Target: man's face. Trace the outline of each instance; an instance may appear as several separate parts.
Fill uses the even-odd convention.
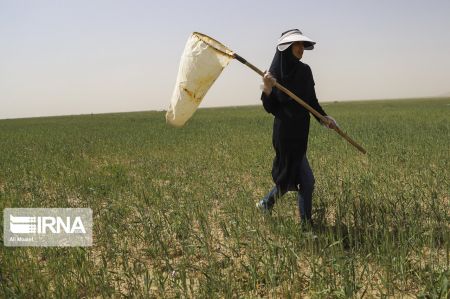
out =
[[[291,49],[292,47],[292,52],[294,56],[300,60],[302,58],[304,50],[304,46],[303,42],[299,41],[293,43]]]

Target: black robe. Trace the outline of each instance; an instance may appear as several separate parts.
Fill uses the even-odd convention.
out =
[[[299,189],[297,187],[300,183],[300,168],[302,159],[307,150],[310,121],[310,116],[308,111],[294,100],[281,91],[274,87],[269,97],[263,92],[261,98],[265,110],[275,116],[273,126],[273,146],[275,150],[275,157],[273,162],[272,173],[273,180],[279,190],[286,191],[295,191]],[[318,102],[315,91],[313,76],[310,67],[298,60],[290,61],[290,70],[279,58],[284,54],[277,50],[274,60],[270,69],[271,74],[276,78],[279,83],[295,94],[321,114],[325,116],[326,114]],[[291,55],[291,49],[289,48],[284,51]],[[283,76],[285,71],[289,71],[289,76]]]

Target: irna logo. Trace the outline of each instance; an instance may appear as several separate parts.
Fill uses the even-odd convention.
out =
[[[61,247],[72,246],[92,246],[92,209],[88,208],[5,208],[3,214],[3,239],[5,246],[56,246]]]
[[[63,218],[58,216],[55,217],[51,216],[40,216],[36,217],[20,216],[16,216],[10,215],[10,230],[12,233],[19,234],[40,233],[44,234],[49,233],[60,233],[62,232],[70,234],[77,233],[87,233],[81,219],[82,218],[78,216],[71,220],[71,217],[67,217]]]

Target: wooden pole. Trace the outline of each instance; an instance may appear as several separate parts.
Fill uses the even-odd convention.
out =
[[[330,120],[325,117],[318,112],[308,104],[300,98],[293,93],[277,82],[276,81],[274,86],[285,93],[298,103],[301,105],[311,113],[320,119],[324,123],[329,123]],[[351,144],[358,149],[361,153],[366,154],[366,150],[361,146],[357,143],[338,127],[336,126],[334,129],[336,132]],[[240,56],[234,52],[234,58],[247,66],[263,77],[265,73],[263,72]]]

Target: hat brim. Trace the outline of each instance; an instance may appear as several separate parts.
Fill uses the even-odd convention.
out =
[[[297,41],[302,41],[304,44],[304,49],[306,50],[310,50],[314,49],[315,42],[309,38],[303,35],[299,34],[294,34],[281,38],[278,42],[277,47],[279,51],[283,51],[287,49],[291,44]]]

